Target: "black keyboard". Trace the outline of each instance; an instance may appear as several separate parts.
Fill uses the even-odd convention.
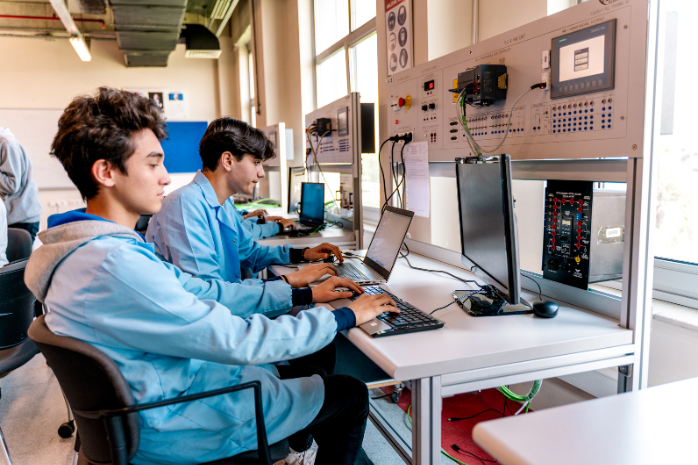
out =
[[[401,313],[397,314],[389,312],[384,312],[376,318],[392,328],[372,335],[372,337],[380,337],[420,331],[425,331],[444,327],[444,322],[433,317],[404,301],[387,291],[379,287],[364,287],[365,293],[370,295],[381,294],[385,294],[391,297],[395,302],[397,307]],[[356,300],[360,295],[355,295],[349,300]]]
[[[337,275],[340,277],[347,278],[351,279],[355,281],[370,281],[370,279],[366,276],[353,265],[349,263],[343,263],[339,264],[336,264],[335,267],[337,271]]]

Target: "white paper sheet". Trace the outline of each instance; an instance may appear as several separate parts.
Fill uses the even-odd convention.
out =
[[[412,211],[418,216],[429,218],[430,212],[430,184],[428,158],[428,142],[412,142],[406,146],[404,155],[406,172],[405,179],[407,190],[407,209]]]

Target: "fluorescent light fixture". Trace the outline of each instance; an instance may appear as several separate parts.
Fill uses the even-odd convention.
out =
[[[71,36],[79,36],[80,32],[72,18],[64,0],[50,0],[50,2],[56,12],[56,13]]]
[[[217,0],[215,4],[210,17],[213,19],[221,20],[225,18],[227,11],[228,11],[233,0]]]
[[[69,40],[71,44],[80,58],[83,62],[87,62],[91,61],[91,54],[87,45],[84,39],[81,35],[76,36],[72,36]]]

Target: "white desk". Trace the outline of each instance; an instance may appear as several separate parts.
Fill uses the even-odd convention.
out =
[[[698,389],[698,378],[669,384],[518,416],[479,423],[473,431],[474,440],[503,465],[587,465],[591,464],[624,465],[686,464],[698,462],[695,451],[696,419],[698,408],[692,399]]]
[[[433,314],[446,323],[442,329],[374,339],[356,327],[348,332],[348,339],[389,375],[400,381],[411,381],[413,428],[411,445],[408,438],[394,438],[389,424],[372,410],[372,420],[405,460],[419,465],[440,464],[442,398],[466,392],[610,367],[633,364],[632,331],[620,328],[616,320],[561,303],[558,317],[551,319],[543,319],[528,315],[485,317],[470,317],[456,304]],[[469,289],[468,285],[444,275],[413,270],[400,258],[386,288],[399,297],[427,312],[452,301],[451,293],[457,289]],[[408,258],[417,267],[445,270],[467,279],[473,279],[474,275],[464,270],[431,260],[413,253]],[[537,299],[525,290],[522,296],[530,302]],[[279,267],[273,270],[278,273],[293,271]]]
[[[313,247],[321,244],[327,242],[337,245],[341,249],[351,250],[356,248],[357,238],[354,231],[348,229],[336,227],[330,227],[308,236],[296,237],[291,237],[285,234],[281,234],[260,240],[259,243],[273,246],[289,244],[296,248]],[[298,213],[289,214],[285,212],[280,208],[267,209],[269,216],[281,216],[290,219],[298,220]]]

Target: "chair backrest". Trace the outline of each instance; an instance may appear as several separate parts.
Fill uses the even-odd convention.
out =
[[[121,408],[135,405],[131,389],[114,361],[101,351],[88,343],[69,337],[57,335],[50,331],[45,322],[45,315],[41,315],[33,322],[29,330],[29,336],[39,349],[54,372],[74,414],[80,436],[82,452],[89,462],[111,464],[111,451],[106,429],[102,420],[90,419],[80,415],[78,411],[90,411]],[[139,427],[137,413],[126,415],[123,423],[128,459],[131,460],[138,450],[139,442]]]
[[[21,344],[27,337],[27,331],[35,315],[34,304],[35,298],[24,282],[24,275],[27,259],[0,268],[0,350],[10,348]]]
[[[11,263],[18,260],[28,259],[32,251],[32,242],[30,233],[25,230],[17,228],[8,228],[8,242],[6,254],[9,262]]]
[[[146,232],[152,215],[141,215],[135,226],[134,230],[144,235]]]

